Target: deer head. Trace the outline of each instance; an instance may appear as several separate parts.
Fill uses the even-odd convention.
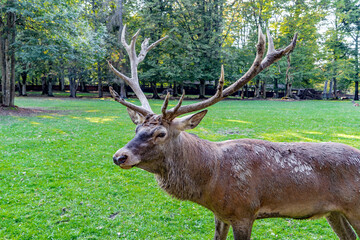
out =
[[[297,35],[296,33],[292,41],[286,48],[275,50],[273,41],[267,29],[268,45],[268,51],[264,58],[266,39],[259,26],[257,49],[256,57],[251,67],[242,77],[225,89],[223,89],[224,81],[224,69],[222,65],[219,81],[215,95],[210,98],[203,101],[183,106],[184,92],[176,106],[170,109],[167,109],[170,94],[168,93],[164,101],[161,114],[155,114],[152,110],[148,101],[144,94],[140,88],[139,83],[137,69],[138,64],[143,61],[148,51],[167,38],[167,35],[149,46],[149,39],[145,39],[141,46],[141,50],[138,56],[136,53],[135,46],[135,42],[140,30],[133,36],[129,46],[125,39],[126,26],[124,26],[122,33],[121,41],[129,56],[131,68],[131,78],[118,71],[109,63],[110,68],[114,73],[125,81],[132,89],[141,102],[141,106],[138,106],[124,100],[110,87],[111,94],[116,101],[127,107],[128,112],[133,123],[137,125],[135,137],[128,143],[114,154],[113,159],[114,163],[124,169],[128,169],[136,166],[152,172],[157,172],[160,164],[166,157],[166,149],[173,143],[177,141],[177,137],[185,130],[195,128],[200,122],[206,114],[208,110],[204,110],[194,114],[179,118],[179,116],[201,110],[214,104],[229,96],[235,92],[256,76],[260,72],[292,51],[296,44]]]

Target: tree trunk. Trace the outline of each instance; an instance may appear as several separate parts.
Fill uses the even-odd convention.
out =
[[[63,64],[61,63],[60,69],[58,70],[60,70],[59,83],[59,90],[63,92],[65,91],[65,77]]]
[[[159,97],[158,92],[156,86],[156,82],[151,81],[150,84],[151,82],[151,87],[153,91],[153,94],[152,98],[155,99],[160,99],[160,95]]]
[[[293,97],[292,94],[292,89],[291,76],[290,72],[291,66],[291,61],[290,54],[288,54],[287,57],[287,62],[288,64],[286,72],[286,97],[289,98]]]
[[[330,83],[328,94],[328,98],[330,98],[332,93],[333,84],[333,80],[331,80]]]
[[[359,73],[360,75],[359,68],[359,36],[359,30],[357,36],[356,34],[355,45],[355,52],[354,50],[355,56],[355,79],[354,77],[355,85],[355,89],[354,100],[359,100]]]
[[[79,82],[79,81],[76,80],[77,76],[76,70],[73,68],[69,70],[69,75],[70,91],[70,96],[68,97],[75,98],[76,98],[76,94]]]
[[[127,95],[126,86],[125,82],[121,79],[120,84],[120,96],[123,98],[127,98]]]
[[[22,72],[20,75],[19,82],[19,95],[22,96],[27,96],[26,87],[27,74],[26,72]]]
[[[13,50],[12,52],[12,45],[15,41],[16,29],[16,16],[15,12],[8,11],[5,16],[6,16],[6,23],[3,22],[3,18],[1,16],[0,19],[0,61],[2,76],[2,105],[6,107],[14,107],[15,91],[15,55]],[[10,0],[5,3],[9,6],[14,4],[14,0]]]
[[[86,82],[82,80],[80,82],[80,91],[83,92],[88,92],[86,85]]]
[[[118,0],[117,2],[118,22],[119,29],[118,34],[118,39],[120,43],[121,41],[121,35],[123,28],[123,14],[124,10],[123,5],[123,0]],[[124,80],[120,79],[120,96],[123,98],[127,98],[126,84],[125,84]],[[124,71],[127,71],[128,66],[123,62],[120,62],[121,69],[124,69]],[[120,59],[122,59],[124,54],[123,55],[123,50],[120,50]]]
[[[47,95],[48,93],[48,86],[46,77],[41,77],[42,87],[42,95]]]
[[[53,92],[53,86],[52,88],[53,84],[53,76],[49,76],[48,79],[48,89],[47,93],[48,91],[47,95],[50,97],[54,97]]]
[[[103,88],[102,75],[100,65],[101,63],[99,59],[98,58],[97,65],[97,71],[98,89],[98,97],[101,98],[103,97]],[[96,1],[94,0],[92,0],[92,4],[93,16],[94,24],[95,28],[94,29],[96,34],[98,31],[98,23],[97,19],[98,19],[96,7],[95,5]]]
[[[323,95],[323,99],[328,99],[327,96],[327,90],[328,80],[325,80],[324,84]]]
[[[100,65],[100,61],[98,61],[97,64],[97,68],[98,84],[98,97],[101,98],[103,97],[103,88],[102,75]]]
[[[181,94],[184,92],[184,87],[183,82],[180,82],[180,86],[179,86]]]
[[[286,97],[289,98],[293,97],[292,92],[292,84],[291,83],[287,83],[286,86]]]
[[[177,97],[178,95],[178,91],[176,81],[174,81],[173,86],[173,97]]]
[[[333,77],[333,97],[334,99],[338,99],[337,92],[337,82],[336,77]]]
[[[266,85],[265,81],[262,81],[261,86],[261,92],[263,99],[266,99]]]
[[[123,15],[124,9],[123,4],[123,0],[115,0],[114,3],[116,8],[115,8],[110,21],[108,22],[110,31],[117,36],[118,42],[121,42],[121,37],[123,26]],[[113,81],[115,85],[120,87],[120,91],[116,92],[120,92],[120,96],[123,98],[127,98],[126,87],[125,82],[121,79],[117,77]],[[98,85],[99,97],[103,97],[103,93],[102,89],[103,85],[102,81],[103,81],[100,70],[99,65],[100,67],[100,61],[98,61]],[[125,63],[120,61],[116,61],[114,65],[114,67],[122,69],[126,74],[126,72],[127,68]],[[94,18],[95,20],[96,18],[95,0],[92,1]],[[124,58],[123,50],[121,49],[120,48],[119,54],[119,58],[120,60]],[[95,22],[96,29],[95,27],[95,29],[96,33],[97,31],[97,26]]]
[[[120,87],[119,84],[117,84],[114,80],[114,83],[112,83],[112,86],[115,92],[117,92],[119,95],[120,91]]]
[[[274,96],[272,97],[277,98],[279,97],[278,79],[276,76],[274,79]]]
[[[78,82],[77,82],[75,77],[71,77],[69,78],[70,86],[70,96],[68,97],[75,98],[76,98],[76,94],[78,86]]]
[[[98,97],[101,98],[103,97],[103,85],[102,80],[100,77],[98,80]]]
[[[255,88],[254,97],[256,98],[260,98],[260,85],[259,87],[260,83],[259,77],[256,77]]]
[[[18,81],[18,86],[19,96],[22,96],[22,88],[21,86],[22,82],[21,84],[22,79],[21,81],[21,76],[19,76]]]
[[[199,99],[203,99],[206,98],[205,95],[205,80],[200,80],[199,89]]]

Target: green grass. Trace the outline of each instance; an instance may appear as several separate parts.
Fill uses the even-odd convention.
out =
[[[16,98],[16,105],[29,108],[37,107],[57,111],[33,116],[0,116],[0,239],[212,239],[214,226],[211,212],[194,203],[175,200],[159,189],[152,175],[140,169],[122,170],[112,163],[112,155],[133,137],[135,128],[128,116],[124,107],[109,99],[92,99],[44,98]],[[284,102],[278,101],[223,101],[209,108],[209,112],[203,121],[193,132],[203,138],[215,141],[239,138],[254,138],[275,141],[325,141],[342,142],[360,149],[360,109],[353,107],[351,102],[317,101]],[[268,219],[256,221],[251,239],[337,239],[324,219],[309,221],[300,221],[285,219]],[[161,101],[151,101],[154,110],[160,113]],[[116,217],[109,217],[116,213]]]

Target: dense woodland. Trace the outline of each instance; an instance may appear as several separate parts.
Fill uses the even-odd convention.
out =
[[[297,31],[299,35],[297,45],[293,52],[257,76],[246,88],[254,89],[256,97],[263,97],[270,88],[276,98],[279,91],[284,91],[287,97],[292,97],[292,88],[303,89],[313,88],[326,92],[324,98],[337,98],[339,91],[352,94],[358,101],[360,20],[360,2],[355,0],[246,0],[240,1],[208,0],[66,0],[1,0],[0,30],[1,98],[3,106],[13,106],[15,94],[26,95],[27,86],[41,85],[43,94],[53,95],[54,86],[61,91],[69,88],[71,97],[76,97],[76,91],[86,91],[87,86],[97,86],[98,94],[101,98],[106,85],[115,85],[122,95],[126,96],[126,85],[108,70],[107,60],[124,73],[129,74],[128,59],[120,42],[120,33],[126,23],[128,41],[138,29],[142,29],[139,38],[138,45],[145,38],[150,38],[150,43],[168,34],[168,39],[150,52],[139,68],[140,81],[142,85],[152,89],[154,99],[159,97],[157,90],[161,85],[172,89],[174,97],[186,85],[196,85],[199,97],[204,97],[206,88],[215,88],[220,72],[220,67],[224,64],[226,85],[233,82],[243,75],[252,63],[255,56],[258,26],[270,29],[276,47],[286,46]]]

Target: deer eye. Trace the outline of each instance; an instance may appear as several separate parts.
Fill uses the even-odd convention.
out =
[[[163,132],[159,133],[156,137],[156,138],[158,137],[162,138],[165,137],[166,134]]]

